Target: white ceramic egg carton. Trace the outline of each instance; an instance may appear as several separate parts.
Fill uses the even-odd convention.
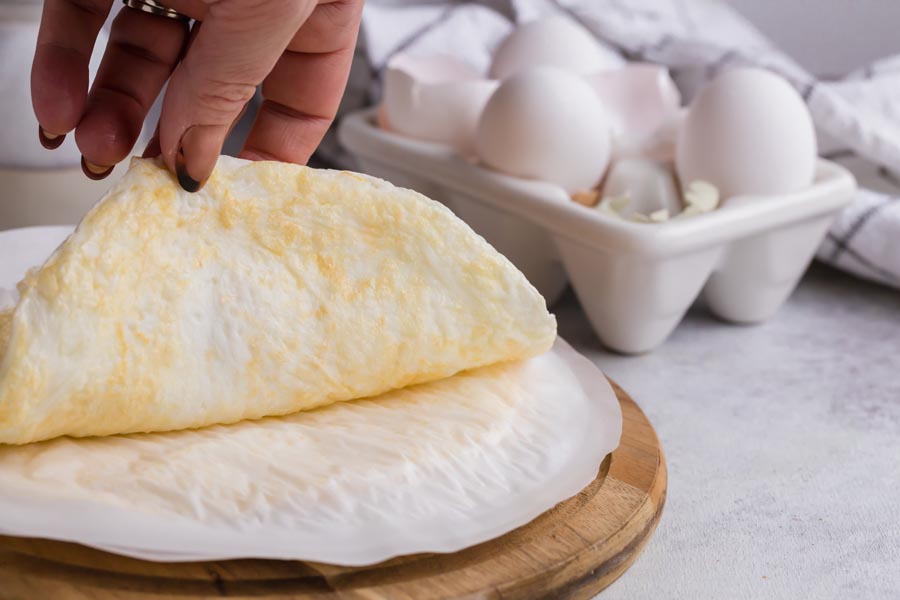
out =
[[[570,281],[598,337],[611,349],[628,354],[651,350],[665,340],[701,293],[711,311],[724,320],[737,323],[755,323],[769,318],[790,295],[815,253],[836,212],[850,202],[856,186],[853,178],[844,168],[825,160],[818,161],[814,184],[802,192],[777,196],[729,198],[720,209],[702,215],[656,224],[633,223],[611,217],[573,202],[562,188],[549,183],[524,180],[497,173],[466,161],[447,146],[410,139],[381,129],[374,124],[374,111],[367,110],[344,117],[339,133],[342,143],[356,156],[363,171],[420,192],[443,203],[508,257],[552,304]]]

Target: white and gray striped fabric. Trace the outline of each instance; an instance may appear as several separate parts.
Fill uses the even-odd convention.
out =
[[[893,174],[900,174],[900,57],[887,58],[840,79],[818,80],[782,52],[739,15],[723,3],[705,0],[486,0],[478,2],[443,0],[411,2],[369,0],[363,16],[363,33],[343,112],[376,102],[380,94],[379,81],[384,66],[393,54],[402,51],[414,54],[453,54],[486,71],[492,50],[516,24],[546,15],[563,13],[585,26],[602,43],[615,48],[630,60],[657,62],[669,67],[685,98],[689,99],[700,86],[724,68],[738,64],[768,68],[789,80],[806,100],[819,132],[821,154],[848,166],[858,177],[861,188],[855,203],[840,214],[818,254],[818,259],[871,280],[900,287],[900,179]],[[352,160],[330,136],[317,156],[325,163],[352,167]]]

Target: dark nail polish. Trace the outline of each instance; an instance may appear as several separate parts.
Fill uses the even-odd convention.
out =
[[[115,166],[103,167],[87,162],[82,155],[81,162],[81,167],[84,174],[89,178],[93,180],[101,180],[106,178],[113,170]]]
[[[58,148],[63,142],[66,136],[65,134],[57,135],[46,132],[39,126],[39,139],[42,146],[47,149],[52,150]]]
[[[202,188],[205,182],[198,181],[191,177],[187,172],[185,164],[185,159],[183,149],[180,147],[176,155],[176,175],[180,185],[186,191],[190,193],[196,192]]]

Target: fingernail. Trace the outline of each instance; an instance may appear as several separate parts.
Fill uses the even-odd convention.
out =
[[[179,183],[184,190],[190,193],[198,192],[205,183],[205,181],[202,182],[195,179],[188,174],[185,163],[185,159],[183,147],[180,147],[176,156],[176,173]]]
[[[39,139],[42,146],[47,149],[52,150],[57,148],[62,144],[65,139],[66,135],[62,134],[58,135],[47,132],[39,125]]]
[[[182,188],[191,193],[196,192],[204,187],[213,172],[228,127],[196,125],[187,129],[182,136],[175,158],[175,169],[177,178]]]
[[[93,180],[101,180],[106,178],[113,170],[115,166],[104,167],[93,164],[85,160],[84,155],[81,158],[81,166],[84,174],[89,178]]]

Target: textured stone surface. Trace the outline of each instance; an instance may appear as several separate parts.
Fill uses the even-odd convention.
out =
[[[602,594],[602,599],[735,598],[773,599],[828,598],[897,598],[900,593],[900,291],[868,284],[823,267],[814,267],[782,310],[766,324],[747,327],[722,324],[697,305],[663,346],[643,357],[623,357],[608,353],[600,345],[571,294],[555,307],[562,335],[615,379],[638,401],[656,428],[668,460],[669,478],[667,506],[657,533],[631,570]]]

